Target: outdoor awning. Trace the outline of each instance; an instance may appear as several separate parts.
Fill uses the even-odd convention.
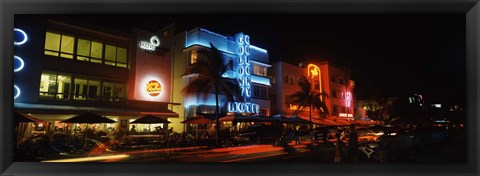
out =
[[[169,118],[178,118],[178,114],[166,108],[144,107],[140,108],[140,107],[129,106],[109,107],[93,106],[77,105],[79,106],[71,105],[58,105],[44,104],[22,103],[14,103],[15,110],[21,112],[25,113],[40,114],[80,114],[86,112],[93,112],[101,115],[108,116],[140,116],[148,114],[152,114],[158,116]]]

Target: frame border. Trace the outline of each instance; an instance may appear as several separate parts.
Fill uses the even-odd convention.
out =
[[[0,47],[0,88],[0,172],[6,176],[41,175],[50,176],[63,175],[76,176],[91,174],[108,176],[109,175],[200,175],[232,175],[247,174],[252,176],[261,175],[317,175],[321,174],[334,175],[403,175],[407,174],[424,175],[478,175],[479,141],[479,108],[478,102],[480,98],[478,93],[479,69],[479,52],[480,8],[477,0],[330,0],[321,0],[317,1],[303,0],[275,0],[246,1],[230,0],[223,1],[217,0],[142,0],[138,1],[130,0],[105,0],[97,1],[89,0],[85,1],[75,0],[44,0],[40,1],[28,0],[5,0],[0,3],[1,20]],[[350,165],[291,163],[292,164],[275,163],[139,163],[33,163],[13,162],[13,146],[11,142],[13,138],[13,81],[13,59],[5,59],[13,57],[13,35],[11,35],[15,14],[168,14],[214,14],[218,13],[279,14],[373,14],[377,15],[386,14],[465,14],[466,19],[467,49],[466,47],[467,65],[467,123],[468,153],[467,158],[468,164],[403,165],[399,164],[392,165],[386,164],[362,164]]]

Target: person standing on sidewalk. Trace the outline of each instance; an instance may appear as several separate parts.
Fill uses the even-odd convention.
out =
[[[343,146],[344,145],[342,140],[341,139],[341,134],[340,130],[338,130],[335,135],[336,139],[336,147],[334,161],[336,163],[338,163],[342,162],[342,158],[343,152],[342,154]]]
[[[355,125],[353,124],[351,124],[350,127],[350,131],[348,145],[348,150],[349,160],[355,162],[356,164],[358,160],[357,156],[357,153],[359,145],[358,140],[358,135],[355,129]]]

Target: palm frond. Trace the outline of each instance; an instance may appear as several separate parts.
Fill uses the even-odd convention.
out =
[[[193,79],[190,83],[185,86],[182,90],[183,93],[188,96],[191,95],[200,94],[207,95],[211,92],[214,87],[212,80],[203,76],[198,76],[198,77]]]

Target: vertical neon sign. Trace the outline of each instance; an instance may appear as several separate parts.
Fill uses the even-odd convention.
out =
[[[349,107],[350,107],[351,101],[351,92],[347,92],[346,95],[346,106]]]
[[[237,79],[241,89],[241,92],[242,96],[246,97],[250,97],[251,95],[251,78],[250,73],[251,75],[250,60],[249,56],[250,54],[250,37],[247,35],[242,34],[244,33],[239,33],[236,38],[238,59],[238,64],[237,71],[238,75],[239,75]]]
[[[321,72],[318,66],[314,64],[309,64],[307,68],[308,72],[307,74],[308,74],[309,79],[313,80],[316,77],[318,77],[319,87],[320,92],[322,92],[321,77]],[[311,86],[312,88],[313,90],[315,87],[315,85]],[[322,100],[322,96],[320,96],[321,101]],[[314,82],[311,83],[314,84]]]

